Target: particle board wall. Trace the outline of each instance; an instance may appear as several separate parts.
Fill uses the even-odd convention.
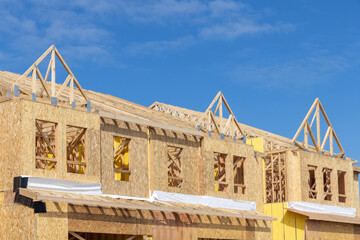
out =
[[[239,200],[251,201],[255,201],[257,205],[257,211],[263,212],[263,198],[262,157],[254,154],[254,147],[243,143],[239,141],[235,142],[231,139],[220,139],[213,137],[205,137],[204,140],[205,164],[205,175],[204,179],[206,187],[206,195]],[[214,152],[228,154],[225,161],[226,181],[228,184],[227,191],[215,191],[214,170]],[[245,157],[244,168],[244,178],[246,187],[245,194],[235,193],[234,192],[233,156]]]
[[[12,190],[13,186],[13,177],[21,174],[20,168],[21,166],[21,155],[22,143],[18,140],[21,139],[21,124],[21,106],[19,101],[13,101],[11,100],[0,103],[0,137],[0,174],[1,175],[0,182],[0,191],[8,190]]]
[[[286,153],[286,163],[285,161],[286,167],[287,195],[287,201],[291,202],[292,201],[301,201],[302,197],[302,192],[298,190],[301,188],[302,176],[303,172],[301,170],[301,165],[298,157],[299,153],[297,151],[287,150]]]
[[[148,176],[148,151],[147,128],[133,123],[127,123],[106,118],[102,118],[101,129],[101,180],[103,193],[108,194],[113,194],[140,197],[149,197]],[[116,181],[114,175],[114,148],[114,136],[124,137],[130,139],[129,148],[129,168],[131,172],[129,179],[129,181]]]
[[[306,240],[343,240],[356,240],[360,239],[359,230],[359,225],[340,223],[328,222],[324,221],[310,220],[306,219]]]
[[[200,140],[193,136],[158,129],[154,129],[150,134],[151,164],[151,174],[152,186],[151,188],[152,192],[156,190],[197,195],[199,194],[199,161],[201,157],[200,148]],[[184,179],[180,188],[168,186],[168,165],[167,146],[173,146],[183,148],[180,158],[181,158],[181,166],[182,170],[181,177]]]
[[[47,209],[48,213],[43,213],[35,214],[33,209],[13,202],[15,194],[11,191],[4,191],[4,203],[0,205],[0,239],[39,239],[37,240],[56,239],[63,240],[67,239],[68,228],[67,217],[67,204],[59,204],[51,202],[46,202]]]
[[[302,201],[347,207],[358,208],[359,204],[355,196],[354,187],[354,181],[353,170],[351,161],[333,157],[327,156],[312,152],[306,152],[298,149],[297,154],[297,161],[300,162],[301,170],[301,183]],[[315,174],[316,178],[316,189],[318,192],[317,199],[313,199],[309,198],[308,191],[308,179],[309,177],[307,167],[309,165],[318,166]],[[324,192],[322,168],[328,168],[332,169],[331,176],[331,184],[333,196],[331,201],[324,200]],[[339,202],[338,193],[338,181],[337,170],[346,171],[345,179],[346,203]]]
[[[359,183],[358,172],[353,172],[353,198],[354,196],[353,202],[354,202],[356,206],[356,211],[358,214],[359,215],[360,208],[359,204],[357,204],[355,203],[359,203]]]
[[[46,202],[47,213],[40,213],[36,214],[37,239],[40,240],[54,239],[61,240],[68,240],[68,204],[62,203]]]
[[[21,133],[15,142],[17,151],[22,155],[16,159],[11,159],[11,161],[19,161],[21,166],[21,170],[20,174],[44,177],[55,178],[85,182],[100,182],[100,118],[98,114],[94,113],[90,113],[78,110],[23,99],[16,99],[15,102],[19,102],[21,110],[17,113],[20,115],[20,123],[18,127],[21,129]],[[57,143],[57,168],[53,171],[44,170],[35,168],[35,119],[49,121],[57,123],[58,138]],[[85,174],[68,173],[66,162],[66,126],[68,125],[85,128],[87,129],[85,136],[85,155],[87,164]]]
[[[182,239],[196,239],[201,238],[214,239],[242,239],[246,240],[261,239],[271,239],[271,223],[267,221],[259,221],[222,217],[172,213],[166,212],[112,208],[103,208],[87,206],[69,205],[69,210],[68,231],[78,232],[116,234],[137,235],[142,235],[153,236],[153,240]]]

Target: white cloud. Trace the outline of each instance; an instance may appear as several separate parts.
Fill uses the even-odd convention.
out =
[[[184,47],[191,45],[194,41],[194,38],[190,36],[186,37],[183,37],[178,39],[165,41],[154,41],[142,43],[134,43],[125,48],[124,51],[132,55],[140,55],[155,54],[155,55],[168,50],[177,50]]]
[[[230,77],[233,81],[238,83],[252,86],[257,88],[272,89],[290,89],[294,91],[296,90],[308,88],[319,85],[323,83],[331,81],[338,74],[351,67],[351,60],[345,56],[339,55],[334,55],[332,56],[316,56],[296,59],[284,62],[275,63],[251,64],[247,64],[235,67],[230,72]]]
[[[101,54],[106,57],[113,50],[106,46],[123,39],[115,29],[122,24],[129,26],[149,26],[159,28],[166,28],[183,27],[181,31],[171,40],[164,40],[165,36],[154,42],[144,38],[144,42],[138,41],[129,44],[125,49],[128,54],[134,55],[159,53],[169,50],[174,50],[189,46],[197,42],[215,39],[232,39],[248,34],[264,33],[285,31],[293,25],[287,24],[271,23],[261,19],[261,11],[254,17],[251,7],[238,1],[230,0],[215,0],[211,1],[191,0],[178,1],[174,0],[145,1],[135,0],[123,0],[119,1],[107,0],[100,1],[96,0],[75,0],[70,2],[53,0],[16,0],[10,1],[4,0],[0,2],[0,44],[6,44],[9,49],[16,50],[29,53],[45,49],[54,42],[57,46],[78,49],[80,45],[83,51],[77,53],[76,58],[93,59],[90,54]],[[92,50],[85,51],[85,47]]]
[[[291,24],[277,24],[273,25],[266,23],[261,24],[249,19],[241,19],[240,21],[222,24],[218,24],[204,28],[200,31],[199,35],[204,38],[231,39],[244,35],[249,34],[263,33],[272,32],[279,32],[291,30],[295,28],[295,26]]]

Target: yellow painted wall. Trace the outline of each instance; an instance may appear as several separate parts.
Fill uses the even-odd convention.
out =
[[[275,221],[273,221],[273,240],[303,240],[304,236],[305,222],[306,218],[305,216],[293,213],[287,210],[287,202],[281,202],[279,203],[273,203],[265,204],[264,209],[264,213],[278,219]]]
[[[264,147],[263,138],[261,137],[257,137],[259,138],[254,138],[246,139],[246,144],[251,145],[253,145],[255,151],[263,153],[264,151]]]

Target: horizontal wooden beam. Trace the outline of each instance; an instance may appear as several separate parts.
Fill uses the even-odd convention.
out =
[[[132,209],[155,211],[171,212],[200,215],[217,216],[250,219],[266,220],[271,221],[276,219],[273,217],[258,213],[250,211],[245,211],[225,209],[221,209],[217,208],[213,210],[209,207],[202,206],[203,209],[199,210],[195,208],[198,205],[190,204],[183,204],[189,207],[178,207],[175,203],[169,202],[164,202],[158,201],[154,204],[149,203],[145,205],[143,201],[141,201],[141,205],[136,204],[136,201],[126,202],[128,201],[120,201],[124,199],[115,199],[107,197],[101,197],[97,196],[96,200],[92,200],[89,195],[85,195],[75,194],[80,196],[79,198],[71,197],[67,194],[60,195],[60,193],[53,195],[49,195],[27,189],[21,188],[19,190],[19,194],[23,196],[29,197],[35,201],[46,201],[59,202],[77,205],[85,205],[99,207],[119,208]],[[102,201],[98,199],[103,198]]]

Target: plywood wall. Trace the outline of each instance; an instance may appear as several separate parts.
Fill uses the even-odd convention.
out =
[[[21,99],[12,100],[17,107],[12,108],[13,114],[18,120],[16,125],[11,128],[19,131],[14,142],[12,147],[4,150],[11,153],[15,150],[17,155],[14,158],[6,160],[19,165],[19,169],[15,175],[26,175],[55,178],[86,182],[100,182],[100,121],[99,114],[85,112],[38,102]],[[52,171],[44,170],[35,168],[35,119],[50,121],[58,124],[58,145],[57,154],[58,166],[56,170]],[[66,159],[66,125],[71,125],[88,129],[85,135],[86,140],[85,151],[87,165],[85,174],[76,174],[67,172]],[[12,177],[7,178],[12,181]]]
[[[359,203],[358,198],[354,195],[358,194],[354,190],[354,183],[355,185],[354,179],[353,170],[351,161],[333,157],[323,155],[316,153],[310,152],[300,151],[296,151],[297,156],[296,157],[298,162],[300,163],[301,169],[300,173],[301,177],[301,189],[302,195],[301,199],[302,201],[347,207],[358,208]],[[318,192],[317,199],[313,199],[309,198],[308,191],[308,173],[307,166],[312,165],[317,166],[316,174],[316,183],[317,187],[316,189]],[[323,176],[322,171],[323,168],[328,168],[332,169],[331,178],[331,183],[333,196],[331,201],[324,200]],[[338,182],[337,171],[340,170],[346,172],[345,179],[346,201],[345,203],[339,202],[338,193]]]
[[[355,240],[360,239],[359,225],[340,223],[311,220],[306,220],[306,240],[316,240],[320,239],[333,240]]]
[[[196,239],[201,238],[214,239],[242,239],[246,240],[261,239],[271,239],[271,222],[265,221],[258,221],[223,217],[196,215],[169,213],[153,211],[103,208],[69,205],[69,231],[80,232],[135,235],[142,235],[153,236],[153,240],[182,239]]]
[[[199,161],[201,157],[200,148],[200,140],[192,136],[163,130],[153,130],[150,135],[151,165],[152,191],[157,190],[163,191],[197,195],[199,194]],[[168,164],[167,147],[168,145],[182,148],[181,158],[182,166],[182,178],[184,179],[181,188],[172,187],[168,186]]]
[[[101,180],[103,193],[108,194],[113,194],[129,196],[144,197],[149,197],[148,174],[148,151],[147,128],[136,124],[113,120],[104,118],[106,119],[102,119],[101,126]],[[119,181],[115,180],[114,173],[113,157],[114,153],[114,136],[124,137],[130,139],[129,148],[129,168],[131,172],[129,179],[129,181]]]
[[[13,202],[15,194],[11,191],[4,191],[4,203],[0,204],[0,239],[35,239],[40,240],[53,239],[66,240],[68,231],[67,212],[67,204],[59,204],[51,202],[46,202],[47,209],[48,213],[35,214],[33,209]]]
[[[0,159],[0,191],[12,190],[13,186],[13,177],[21,174],[21,170],[20,172],[22,161],[21,155],[22,149],[22,142],[18,140],[22,139],[22,130],[21,109],[20,101],[10,101],[12,100],[0,103]]]
[[[241,142],[235,142],[231,139],[220,139],[213,137],[204,139],[204,178],[206,189],[205,195],[207,195],[226,198],[256,202],[257,206],[257,211],[262,212],[263,210],[263,197],[262,160],[262,156],[254,154],[254,147],[249,145],[244,144]],[[226,163],[226,181],[228,185],[227,191],[220,192],[215,190],[214,173],[214,152],[227,154]],[[246,185],[245,194],[234,193],[234,188],[233,181],[234,177],[233,168],[233,157],[235,156],[246,157],[244,164],[245,184]]]

